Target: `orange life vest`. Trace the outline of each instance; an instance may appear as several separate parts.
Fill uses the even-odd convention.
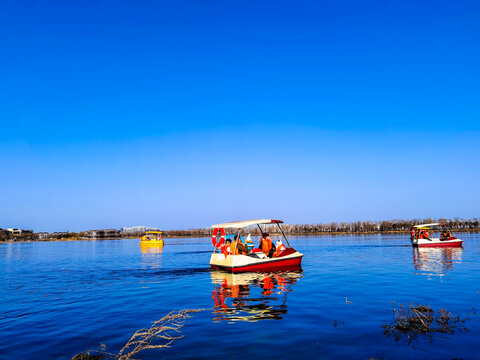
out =
[[[429,238],[429,233],[426,231],[422,231],[420,234],[419,238],[421,239],[425,239]]]
[[[262,252],[263,252],[268,255],[268,254],[272,248],[272,241],[269,239],[261,238],[260,243],[261,241],[261,248]]]
[[[221,249],[221,253],[225,255],[225,259],[227,257],[228,253],[228,245],[223,245],[219,248]]]
[[[243,251],[238,250],[237,245],[238,242],[241,242],[241,240],[237,240],[237,241],[232,242],[231,247],[231,253],[234,255],[241,255],[246,253]]]
[[[415,236],[415,230],[413,227],[411,230],[411,235],[412,237]]]
[[[276,248],[274,255],[274,257],[276,257],[280,255],[282,251],[286,250],[286,248],[284,244],[282,243],[281,245]]]
[[[233,255],[237,255],[236,242],[237,241],[233,241],[230,246],[231,254]]]

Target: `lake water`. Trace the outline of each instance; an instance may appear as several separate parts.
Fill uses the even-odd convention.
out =
[[[105,345],[108,351],[117,353],[137,329],[146,328],[171,311],[186,309],[207,309],[191,315],[181,330],[184,337],[172,343],[171,347],[144,351],[134,357],[141,359],[200,359],[204,358],[253,359],[268,357],[288,358],[383,359],[476,359],[480,348],[480,322],[475,310],[480,308],[480,234],[460,234],[465,241],[463,249],[412,249],[407,235],[331,236],[291,237],[291,244],[305,255],[301,272],[266,274],[232,274],[210,270],[208,264],[212,245],[208,238],[165,239],[165,247],[142,251],[137,240],[81,241],[0,244],[0,262],[2,273],[0,280],[0,359],[69,359],[77,353]],[[394,320],[393,308],[411,302],[431,305],[433,309],[444,308],[466,319],[465,326],[471,331],[452,334],[434,334],[432,338],[420,336],[409,344],[407,339],[384,335],[382,326]]]

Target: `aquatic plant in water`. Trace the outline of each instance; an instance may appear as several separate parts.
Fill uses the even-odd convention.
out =
[[[441,309],[434,311],[430,306],[410,304],[408,307],[402,304],[398,309],[392,309],[396,319],[391,323],[383,326],[385,335],[393,335],[397,341],[403,336],[408,337],[408,344],[420,334],[427,336],[432,340],[432,333],[442,333],[453,334],[455,330],[462,331],[468,331],[464,325],[465,319],[462,319],[458,316],[454,316],[445,309]]]
[[[102,344],[99,350],[90,350],[84,353],[80,353],[75,355],[71,360],[88,360],[105,359],[126,360],[133,359],[133,356],[144,350],[151,349],[165,348],[170,346],[174,341],[183,337],[180,330],[183,326],[186,319],[189,318],[191,313],[203,311],[205,309],[185,309],[177,312],[171,312],[157,321],[153,322],[150,328],[137,330],[117,354],[111,353],[106,351],[106,347]]]

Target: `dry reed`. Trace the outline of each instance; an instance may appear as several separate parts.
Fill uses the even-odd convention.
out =
[[[102,344],[99,350],[90,350],[84,353],[80,353],[75,355],[71,360],[91,360],[102,359],[131,360],[137,354],[142,351],[151,349],[168,348],[174,341],[183,337],[180,330],[183,326],[186,319],[191,316],[188,314],[199,312],[205,309],[186,309],[176,312],[171,312],[155,322],[148,328],[137,330],[117,354],[107,352]]]
[[[394,335],[395,339],[399,340],[402,335],[407,336],[409,344],[418,334],[428,335],[432,340],[431,333],[442,333],[453,334],[455,330],[468,331],[463,325],[465,321],[458,316],[454,316],[445,309],[441,309],[436,312],[429,306],[409,304],[411,305],[408,307],[402,304],[399,309],[394,309],[395,320],[391,323],[383,326],[385,335]]]

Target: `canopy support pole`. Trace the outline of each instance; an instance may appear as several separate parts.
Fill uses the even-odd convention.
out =
[[[286,237],[284,232],[279,223],[277,223],[277,225],[281,232],[289,247],[290,249],[291,247],[291,245],[290,245],[288,240],[287,237]]]
[[[259,224],[257,224],[258,229],[259,227],[260,233],[261,238],[263,234],[263,232]]]

